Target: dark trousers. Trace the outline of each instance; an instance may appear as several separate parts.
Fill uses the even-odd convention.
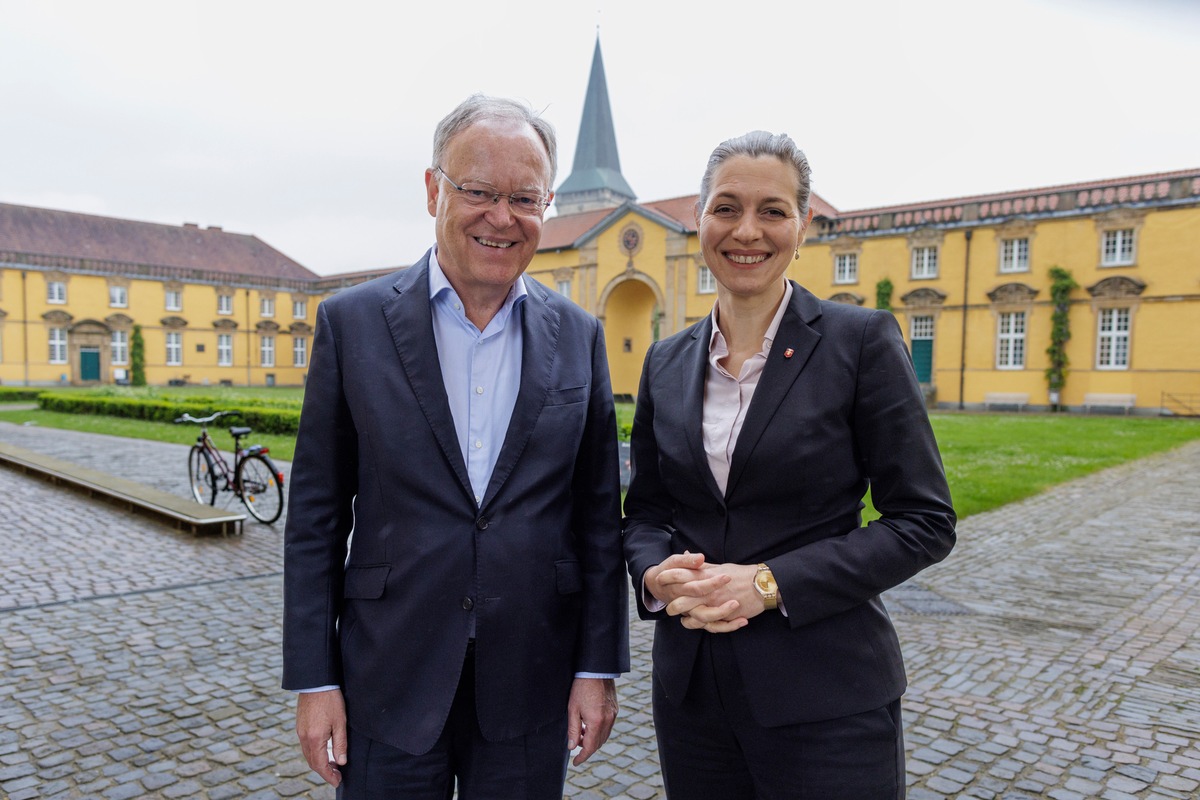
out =
[[[667,797],[673,800],[899,800],[905,797],[905,771],[900,700],[875,710],[833,720],[768,728],[759,725],[751,717],[729,637],[736,634],[706,634],[688,692],[680,706],[668,699],[656,679],[653,688],[654,721]]]
[[[347,763],[341,770],[343,781],[336,794],[339,800],[451,800],[457,784],[458,800],[562,800],[568,753],[566,748],[567,726],[565,701],[561,722],[552,723],[525,736],[497,742],[485,740],[479,728],[476,710],[473,648],[467,657],[446,726],[431,751],[416,756],[349,730]]]

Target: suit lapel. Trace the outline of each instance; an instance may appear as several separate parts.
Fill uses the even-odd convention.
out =
[[[401,363],[417,401],[445,457],[452,467],[468,497],[474,497],[451,414],[436,348],[429,295],[428,255],[403,273],[393,286],[394,294],[384,301],[382,309]]]
[[[710,314],[694,329],[677,362],[679,373],[677,385],[681,387],[682,399],[680,404],[683,417],[683,433],[695,465],[696,474],[703,476],[706,486],[715,497],[723,501],[722,494],[709,465],[703,439],[703,405],[705,393],[705,380],[708,368],[709,344],[712,333],[712,323]]]
[[[822,336],[808,324],[821,315],[819,301],[808,291],[793,282],[793,294],[788,308],[782,318],[735,446],[725,496],[731,495],[753,451],[785,397],[801,373]]]
[[[509,425],[481,506],[486,504],[495,495],[513,470],[531,435],[543,408],[555,369],[560,329],[559,314],[547,304],[546,290],[535,281],[526,280],[527,294],[521,308],[522,332],[522,351],[521,382]]]

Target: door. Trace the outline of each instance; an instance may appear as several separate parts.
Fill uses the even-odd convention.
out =
[[[933,317],[929,315],[919,315],[912,318],[910,335],[911,343],[911,354],[915,371],[919,382],[927,384],[932,382],[933,342],[934,330]]]
[[[100,348],[88,347],[80,349],[80,380],[84,382],[90,381],[97,382],[100,380]]]

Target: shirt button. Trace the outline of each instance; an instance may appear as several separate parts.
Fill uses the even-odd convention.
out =
[[[481,396],[484,392],[484,388],[481,386],[477,386],[475,390],[476,394]]]
[[[476,448],[478,449],[482,448],[483,444],[481,440],[476,440],[475,445]]]
[[[464,597],[461,602],[461,605],[464,610],[470,611],[473,607],[473,600],[469,597]]]

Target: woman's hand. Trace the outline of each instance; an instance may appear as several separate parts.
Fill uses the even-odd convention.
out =
[[[762,599],[754,587],[757,565],[705,564],[703,554],[684,553],[670,557],[645,572],[644,580],[646,589],[656,598],[665,604],[667,614],[681,617],[681,624],[690,629],[703,629],[713,633],[725,633],[737,630],[748,624],[750,618],[762,613],[765,609]]]

